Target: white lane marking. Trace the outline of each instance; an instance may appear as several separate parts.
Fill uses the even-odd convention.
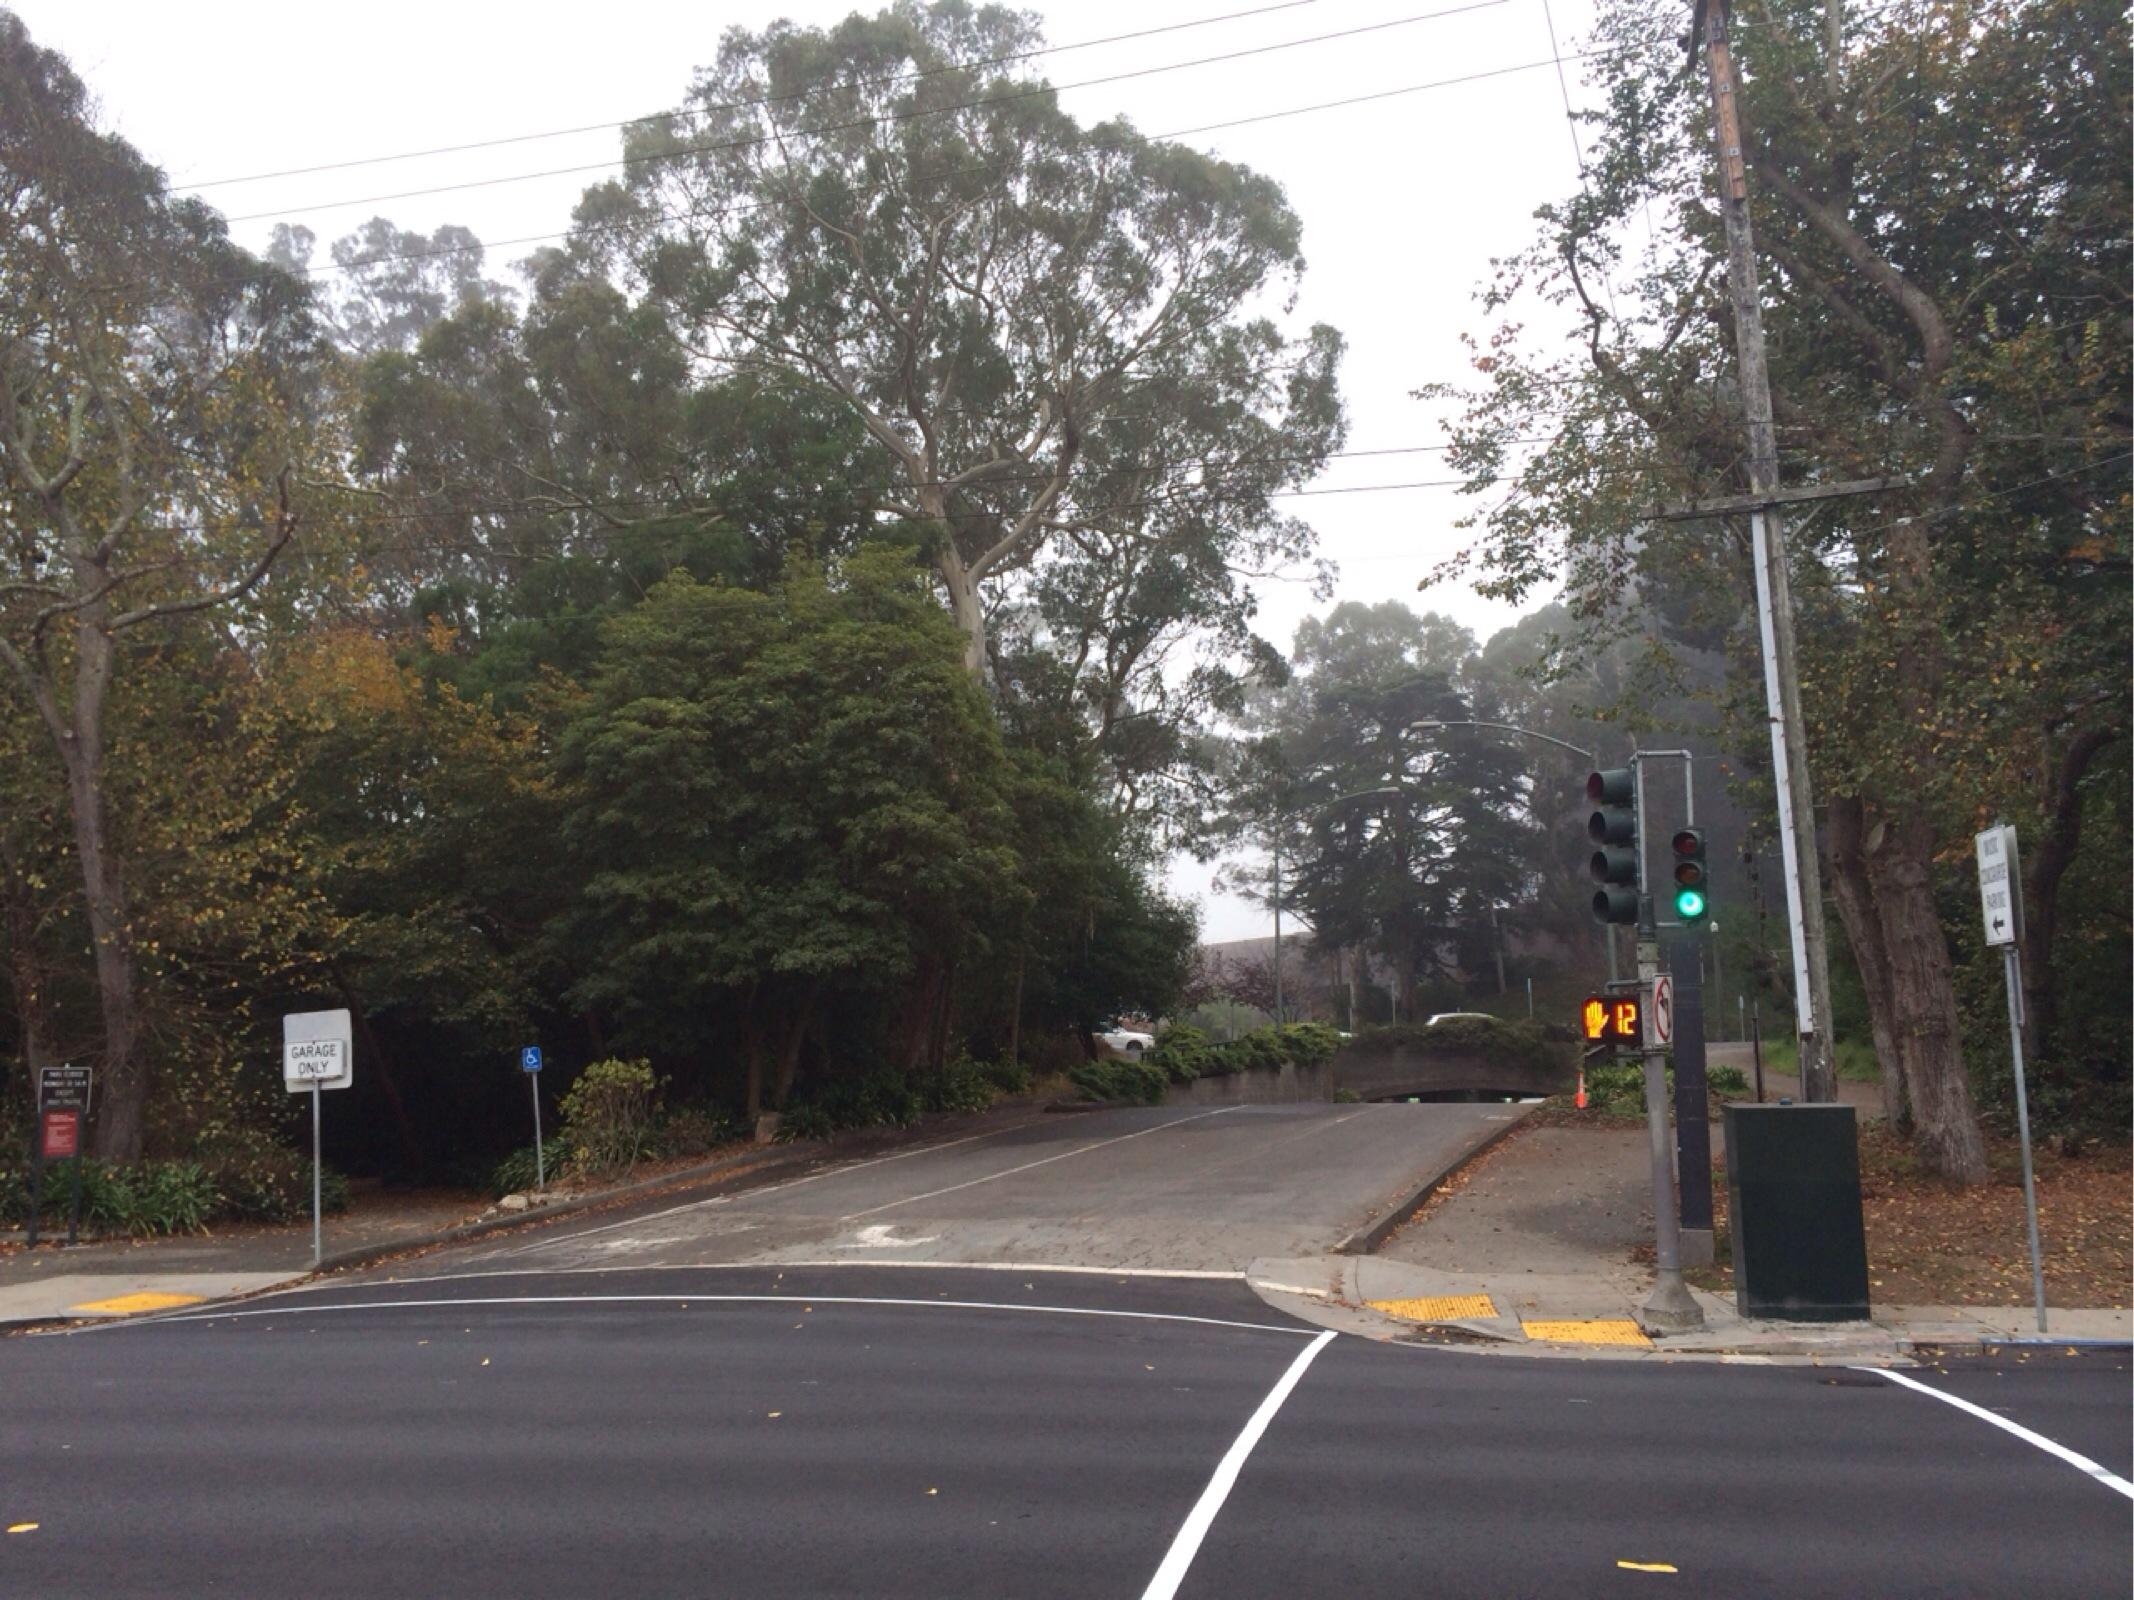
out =
[[[1310,1329],[1174,1313],[962,1300],[810,1295],[798,1292],[782,1294],[697,1294],[679,1292],[655,1295],[563,1295],[380,1300],[219,1311],[112,1325],[138,1327],[270,1317],[294,1317],[383,1309],[447,1309],[467,1307],[563,1306],[648,1304],[688,1306],[730,1304],[791,1306],[795,1304],[981,1310],[1183,1323],[1304,1336]]]
[[[2096,1461],[1976,1404],[1887,1368],[1854,1368],[1860,1371],[1876,1372],[1885,1379],[1934,1398],[1976,1417],[2075,1467],[2129,1499],[2134,1499],[2134,1483],[2112,1472]]]
[[[770,1271],[781,1275],[787,1271],[813,1269],[889,1268],[1075,1275],[1122,1279],[1142,1278],[1244,1282],[1249,1274],[1233,1270],[1108,1267],[1021,1262],[978,1262],[880,1259],[857,1263],[844,1259],[810,1258],[793,1260],[769,1259],[742,1262],[664,1263],[562,1267],[514,1268],[349,1282],[343,1286],[353,1290],[375,1287],[421,1288],[428,1285],[502,1278],[578,1276],[616,1273]],[[239,1303],[250,1306],[292,1295],[319,1292],[320,1284],[308,1283],[247,1296]],[[31,1332],[30,1337],[56,1337],[108,1329],[122,1324],[113,1322]],[[126,1320],[136,1326],[165,1319],[160,1315]]]
[[[910,1238],[896,1237],[896,1224],[871,1224],[861,1229],[854,1240],[834,1247],[846,1251],[888,1249],[914,1247],[936,1241],[939,1236],[921,1236]]]
[[[927,1154],[1039,1125],[1032,1120],[849,1164],[833,1164],[811,1174],[740,1192],[752,1200],[834,1176],[846,1174],[919,1155]],[[497,1252],[486,1259],[507,1259],[690,1211],[728,1203],[738,1196],[728,1193],[595,1227],[542,1238]]]
[[[1319,1333],[1297,1357],[1269,1392],[1218,1465],[1143,1594],[1143,1600],[1170,1600],[1177,1592],[1207,1532],[1231,1490],[1245,1462],[1277,1412],[1319,1353],[1338,1336],[1330,1330]]]
[[[1129,1133],[1100,1140],[991,1174],[931,1191],[905,1197],[839,1217],[839,1222],[849,1222],[887,1210],[971,1188],[1120,1143],[1168,1130],[1191,1122],[1237,1110],[1242,1107],[1228,1106],[1167,1121]]]

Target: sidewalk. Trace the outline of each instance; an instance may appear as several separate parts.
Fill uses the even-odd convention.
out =
[[[1699,1332],[1654,1337],[1638,1326],[1637,1309],[1651,1288],[1652,1273],[1634,1254],[1651,1240],[1650,1172],[1644,1131],[1620,1126],[1543,1125],[1527,1127],[1453,1177],[1440,1198],[1374,1252],[1341,1260],[1255,1263],[1252,1282],[1286,1308],[1353,1332],[1491,1343],[1533,1354],[1626,1355],[1670,1354],[1838,1362],[1902,1362],[1915,1348],[1963,1348],[2040,1339],[2031,1306],[1876,1305],[1869,1322],[1822,1324],[1753,1321],[1739,1316],[1732,1298],[1692,1289],[1707,1322]],[[2129,1310],[2053,1308],[2048,1318],[2050,1340],[2127,1342],[2134,1327]]]

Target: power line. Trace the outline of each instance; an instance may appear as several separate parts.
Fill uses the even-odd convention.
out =
[[[880,125],[894,125],[1159,75],[1368,34],[1502,5],[1509,0],[1469,0],[1448,8],[1282,42],[1096,77],[1065,85],[1042,83],[1009,93],[834,122],[819,127],[683,146],[673,150],[512,174],[497,177],[231,216],[225,220],[236,223],[264,220],[305,211],[340,209],[607,170],[614,168],[764,146],[785,137],[811,139]]]
[[[263,263],[253,277],[280,271],[309,280],[396,263],[433,260],[525,245],[595,238],[645,225],[683,221],[727,211],[752,211],[785,202],[748,202],[725,208],[688,207],[618,223],[578,227],[476,243],[380,253],[345,265],[337,263],[283,268]],[[1434,90],[1464,86],[1552,66],[1554,57],[1412,84],[1379,91],[1136,137],[1144,144],[1185,138],[1405,97]],[[1012,156],[949,170],[952,175],[967,175],[1001,167]],[[1574,52],[1561,58],[1568,61],[1597,59],[1624,52]]]
[[[696,108],[685,106],[670,107],[632,118],[529,133],[210,180],[187,186],[187,192],[399,162],[621,129],[662,116],[678,115],[705,116],[720,112],[809,99],[849,85],[820,84],[813,88]],[[1187,21],[1010,54],[893,74],[874,81],[872,87],[883,87],[948,74],[1008,64],[1219,24],[1319,3],[1319,0],[1283,0],[1277,3]]]

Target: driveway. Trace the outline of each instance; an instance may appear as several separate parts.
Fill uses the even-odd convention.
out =
[[[703,1200],[620,1222],[556,1230],[430,1260],[425,1271],[454,1262],[469,1269],[876,1262],[1005,1263],[1123,1269],[1241,1271],[1254,1259],[1324,1254],[1497,1134],[1519,1110],[1505,1105],[1337,1105],[1307,1103],[1217,1108],[1142,1108],[1062,1115],[838,1167],[765,1188]]]

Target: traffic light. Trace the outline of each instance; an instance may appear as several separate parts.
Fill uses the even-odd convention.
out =
[[[1638,918],[1638,881],[1637,818],[1634,775],[1630,767],[1593,771],[1586,780],[1586,799],[1593,808],[1588,819],[1588,836],[1597,847],[1589,860],[1592,879],[1602,886],[1595,892],[1592,904],[1596,920],[1610,924],[1634,924]]]
[[[1677,919],[1686,924],[1697,924],[1705,919],[1709,911],[1708,882],[1705,841],[1701,832],[1693,828],[1683,828],[1674,834],[1672,842],[1673,860],[1674,902]]]

